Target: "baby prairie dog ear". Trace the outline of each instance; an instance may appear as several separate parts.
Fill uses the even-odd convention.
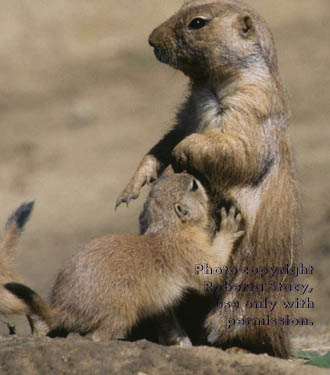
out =
[[[184,204],[177,203],[174,205],[174,209],[176,213],[179,218],[183,223],[187,222],[190,218],[191,217],[191,213],[188,206]]]
[[[240,34],[243,38],[247,38],[253,34],[255,30],[254,22],[253,21],[251,17],[247,14],[244,14],[239,16],[239,28]]]
[[[199,188],[199,182],[195,179],[193,179],[190,184],[188,188],[188,191],[193,192],[193,191],[197,191]]]

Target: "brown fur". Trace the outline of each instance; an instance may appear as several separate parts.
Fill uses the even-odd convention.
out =
[[[28,290],[19,297],[24,299],[35,313],[41,316],[52,336],[64,331],[84,334],[93,332],[93,340],[109,340],[125,336],[139,319],[165,310],[179,301],[187,287],[191,287],[202,292],[205,276],[195,274],[195,264],[208,263],[215,266],[227,262],[235,241],[242,236],[243,232],[239,230],[241,218],[240,214],[235,216],[235,208],[230,209],[228,216],[223,209],[221,229],[213,242],[210,225],[208,200],[205,190],[197,180],[188,174],[178,174],[161,178],[153,187],[146,204],[146,214],[154,218],[144,236],[129,234],[114,234],[92,240],[69,260],[59,274],[51,291],[50,308],[40,300],[36,301],[37,295]],[[15,293],[21,286],[7,283],[7,288]]]
[[[25,303],[16,297],[3,287],[3,285],[9,282],[21,282],[22,278],[17,273],[14,266],[15,249],[21,232],[23,229],[25,223],[29,216],[33,206],[32,202],[28,204],[24,204],[17,209],[9,219],[0,239],[0,314],[6,316],[14,314],[30,314],[31,312]],[[31,329],[33,333],[33,324],[32,319],[28,316],[28,320],[31,326]]]
[[[199,178],[204,184],[215,207],[226,202],[233,202],[238,206],[246,220],[247,234],[232,258],[232,263],[240,269],[246,266],[293,265],[300,240],[300,212],[298,190],[293,166],[292,155],[287,133],[289,113],[286,96],[279,77],[275,47],[272,35],[262,18],[248,6],[239,1],[229,0],[211,0],[207,1],[188,1],[178,12],[151,33],[149,40],[158,60],[180,70],[190,78],[190,93],[178,114],[175,127],[149,151],[140,164],[133,178],[118,199],[116,205],[137,198],[143,185],[160,176],[167,165],[172,164],[177,171],[185,170]],[[226,328],[228,318],[251,317],[259,318],[265,315],[264,309],[240,309],[233,311],[212,310],[205,322],[210,342],[225,347],[236,345],[257,352],[264,352],[281,357],[289,357],[290,349],[287,327],[275,326],[241,326],[231,330]],[[282,306],[283,294],[274,295],[266,291],[262,294],[226,292],[220,296],[223,301],[239,300],[243,306],[247,300],[268,298],[278,300],[278,308],[270,315],[275,319],[287,314]],[[253,284],[256,280],[254,274],[228,277],[229,282]],[[283,274],[272,279],[278,282],[283,281]],[[288,275],[286,282],[293,281]],[[195,29],[202,22],[203,27]]]

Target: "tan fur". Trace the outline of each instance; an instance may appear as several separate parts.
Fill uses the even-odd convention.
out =
[[[173,129],[147,153],[130,182],[118,199],[116,205],[137,198],[143,185],[160,176],[167,165],[172,164],[177,172],[185,170],[199,178],[205,186],[215,207],[226,202],[236,203],[246,219],[247,233],[240,246],[232,257],[232,263],[239,268],[255,266],[292,265],[300,242],[300,214],[298,190],[294,172],[291,149],[286,130],[288,126],[289,111],[286,96],[279,77],[275,47],[272,35],[262,18],[252,9],[239,1],[229,0],[189,1],[175,14],[151,33],[149,41],[160,61],[180,70],[190,78],[190,94],[177,115],[177,121]],[[215,308],[206,319],[209,341],[225,348],[233,345],[282,357],[288,357],[290,350],[287,327],[276,326],[240,327],[230,330],[226,328],[227,318],[260,317],[266,315],[262,309],[241,309],[225,312]],[[279,307],[272,314],[273,319],[285,316],[286,312],[282,306],[283,294],[273,295],[269,292],[240,294],[229,292],[221,295],[222,301],[239,300],[244,307],[245,301],[266,298],[277,299]],[[252,283],[256,281],[254,275],[229,276],[228,281],[238,283]],[[283,281],[283,274],[273,279],[278,282]],[[142,223],[142,231],[148,228]],[[288,275],[286,282],[293,281]],[[193,28],[202,23],[203,27]],[[219,220],[215,213],[215,221]]]
[[[156,219],[144,236],[129,234],[114,234],[95,239],[88,243],[67,262],[59,274],[51,291],[50,309],[40,300],[34,301],[34,306],[29,302],[32,310],[46,322],[50,331],[63,330],[68,332],[93,333],[93,340],[108,340],[125,336],[134,324],[142,318],[165,310],[179,301],[187,287],[191,287],[202,292],[205,276],[195,274],[195,264],[208,263],[214,266],[219,265],[219,258],[227,262],[235,241],[242,236],[243,232],[239,230],[241,215],[235,215],[235,210],[231,209],[228,215],[222,211],[223,221],[220,232],[216,237],[220,242],[214,244],[222,247],[212,246],[212,237],[210,228],[208,199],[203,187],[198,181],[188,174],[176,174],[159,180],[153,187],[146,205],[146,214]]]
[[[15,222],[8,227],[7,227],[2,235],[0,246],[0,313],[7,315],[11,314],[28,313],[29,310],[25,304],[20,300],[14,296],[9,292],[3,288],[3,284],[13,281],[22,281],[21,278],[14,269],[13,260],[15,249],[19,235],[17,227]]]
[[[17,273],[14,266],[14,260],[16,247],[20,234],[27,219],[25,219],[20,223],[20,227],[18,227],[17,220],[20,219],[16,216],[20,209],[29,206],[28,214],[24,213],[28,217],[33,206],[33,202],[27,205],[23,204],[10,218],[0,238],[0,313],[6,317],[13,314],[26,314],[32,331],[33,332],[33,319],[27,315],[31,313],[31,311],[27,305],[21,300],[4,288],[4,284],[11,282],[21,282],[22,278]],[[7,322],[8,328],[11,328],[9,323]]]

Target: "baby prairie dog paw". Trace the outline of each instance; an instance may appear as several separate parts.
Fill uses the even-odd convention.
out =
[[[228,215],[224,207],[222,207],[221,212],[221,219],[220,232],[218,232],[218,235],[228,236],[229,237],[227,238],[232,237],[232,242],[234,242],[244,235],[244,231],[240,230],[239,230],[243,221],[241,214],[236,212],[236,209],[233,205],[230,209]]]
[[[115,208],[116,210],[121,203],[126,203],[128,207],[128,205],[132,199],[136,199],[139,195],[142,188],[145,184],[149,184],[158,178],[158,164],[159,164],[157,160],[154,156],[150,155],[146,155],[141,162],[135,173],[135,174],[131,180],[122,193],[121,193],[116,202]]]
[[[244,235],[244,231],[240,229],[242,225],[243,221],[241,214],[236,212],[234,205],[230,209],[228,215],[224,207],[221,210],[221,220],[220,231],[216,235],[214,239],[212,247],[215,251],[218,258],[219,262],[223,265],[227,263],[231,254],[235,242]]]

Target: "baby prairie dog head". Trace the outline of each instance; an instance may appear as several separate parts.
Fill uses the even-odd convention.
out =
[[[277,61],[274,43],[272,35],[262,18],[252,9],[240,1],[228,0],[193,0],[185,3],[179,11],[153,31],[149,38],[149,44],[154,48],[154,52],[158,60],[180,70],[194,80],[205,80],[237,74],[238,70],[244,70],[253,67],[264,67],[273,72],[277,72]]]
[[[162,177],[154,183],[147,199],[140,217],[141,233],[145,233],[145,228],[148,228],[147,233],[154,232],[162,229],[175,230],[183,229],[191,225],[195,225],[203,229],[209,229],[210,224],[209,215],[209,204],[207,195],[204,188],[198,180],[192,176],[186,173],[168,175]]]

